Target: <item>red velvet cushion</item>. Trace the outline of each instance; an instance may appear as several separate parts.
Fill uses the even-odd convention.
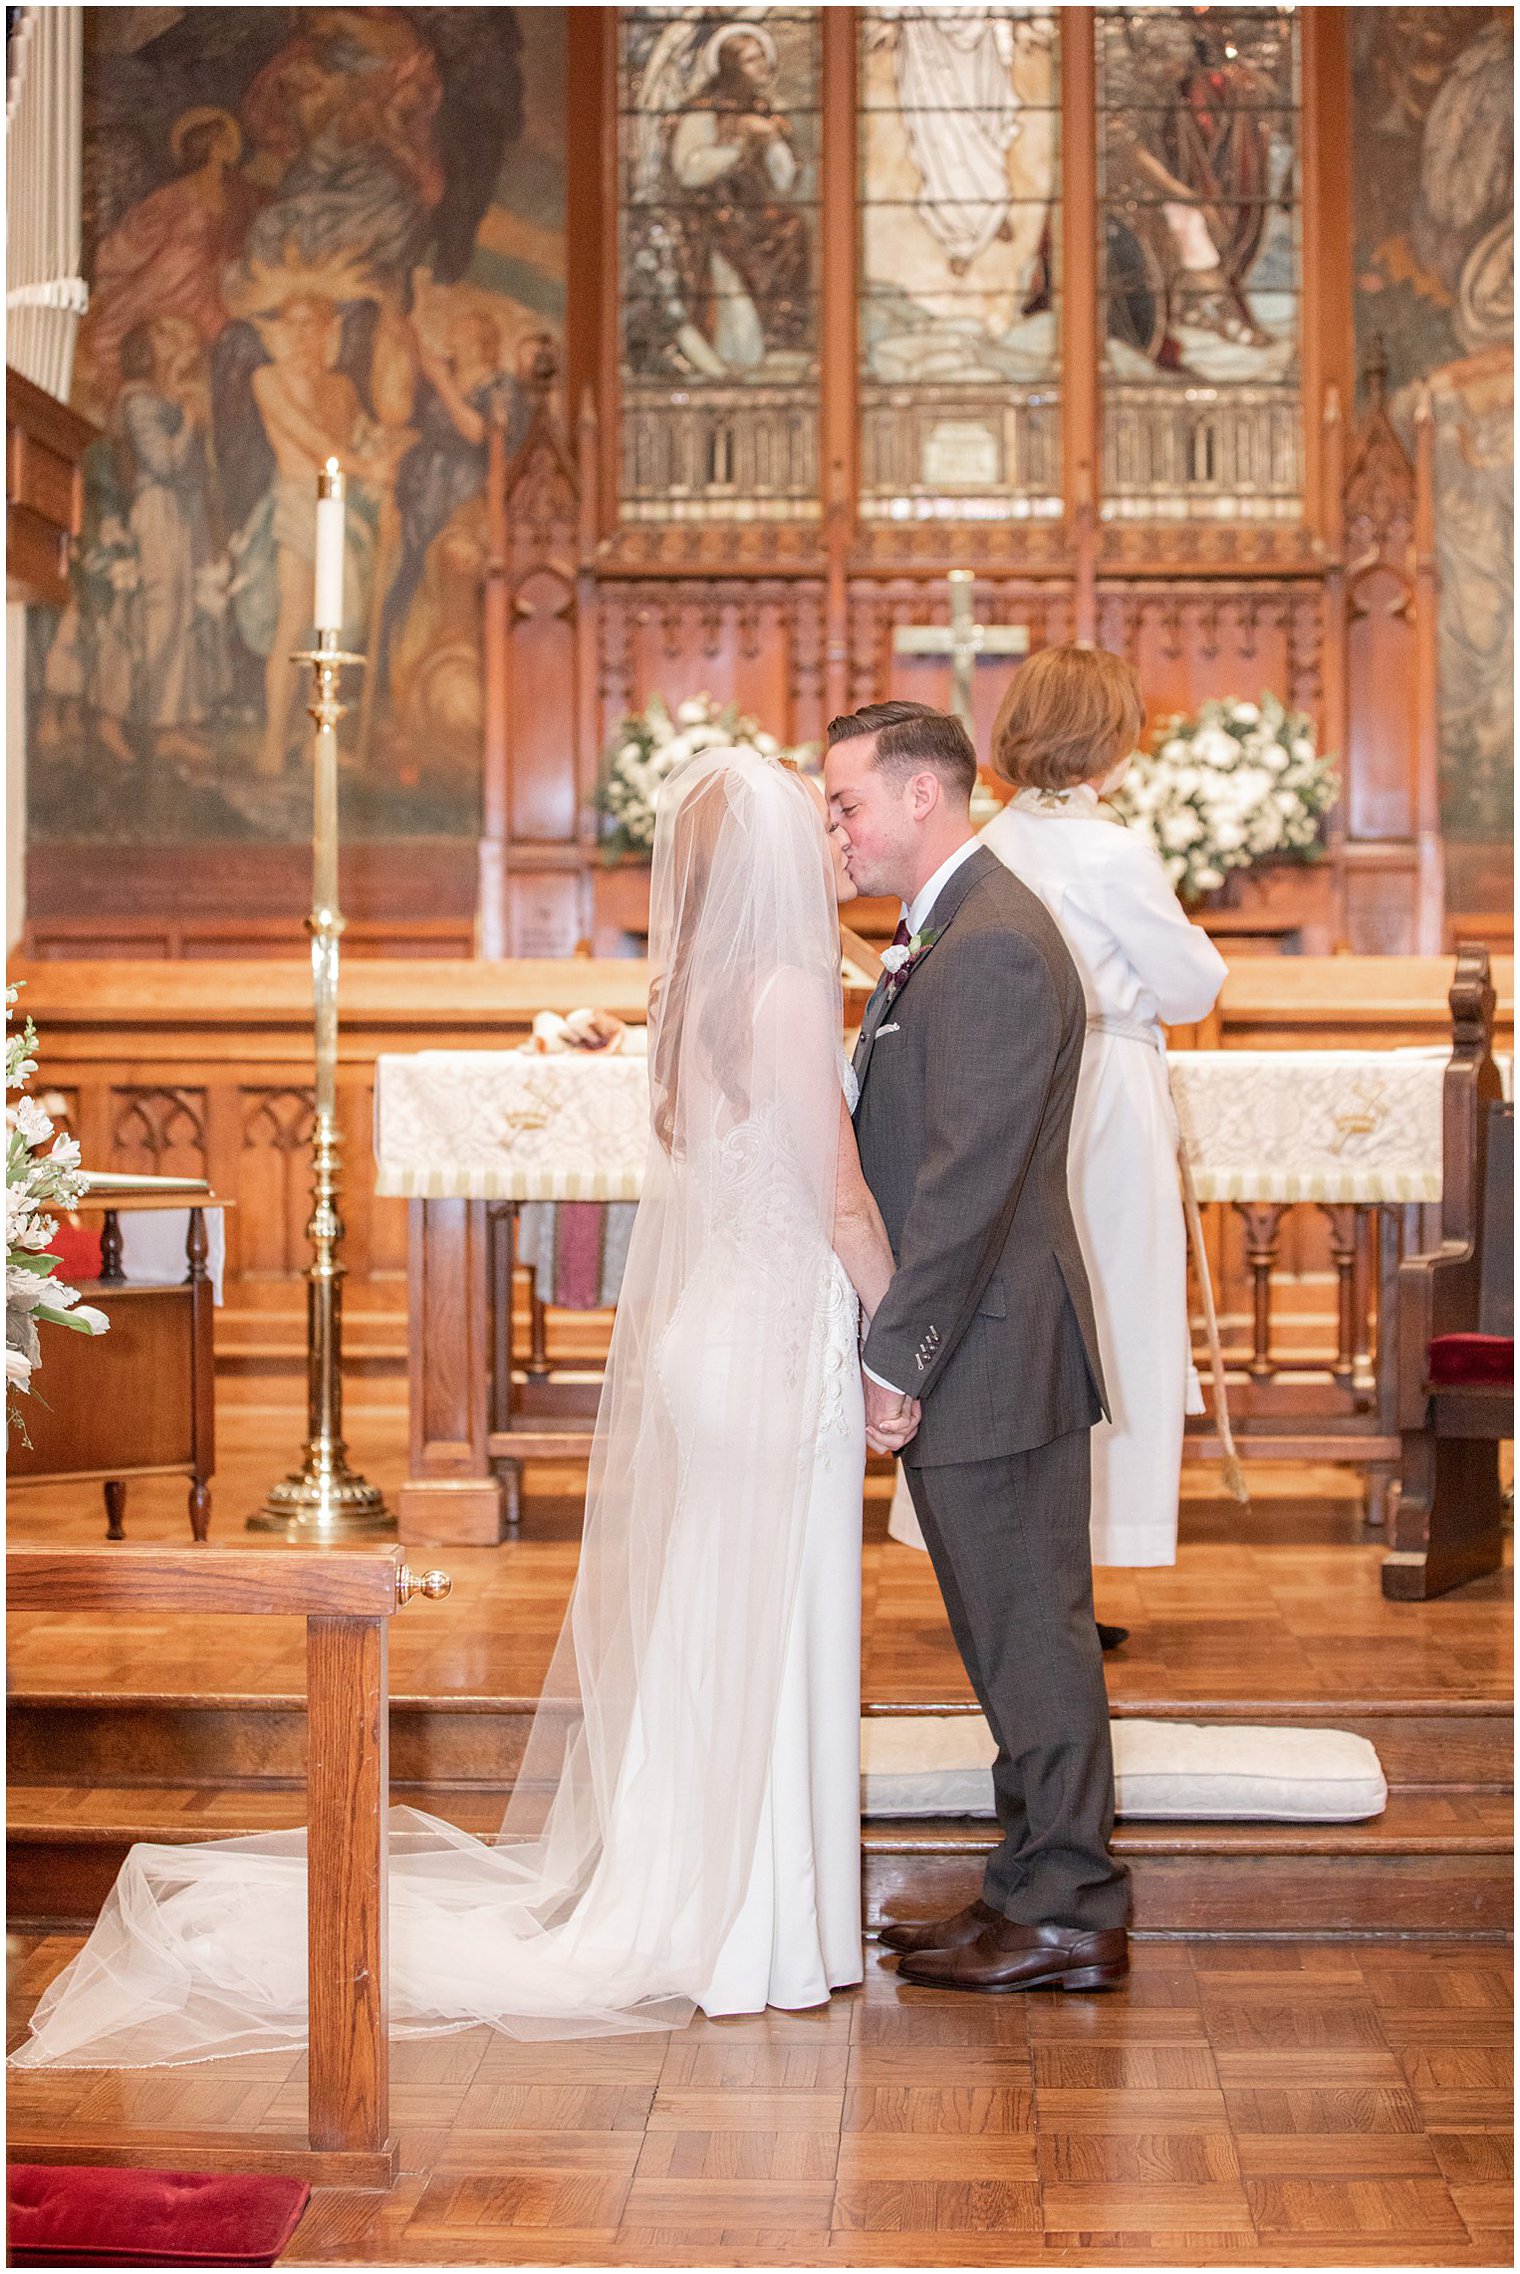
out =
[[[1434,1387],[1512,1387],[1514,1378],[1514,1343],[1511,1337],[1473,1333],[1458,1333],[1435,1338],[1428,1348],[1428,1379]]]
[[[9,2167],[9,2265],[272,2266],[291,2238],[311,2193],[304,2181],[277,2176],[219,2175],[99,2167],[16,2164]]]
[[[74,1284],[99,1279],[101,1272],[101,1240],[99,1228],[73,1224],[61,1218],[49,1246],[49,1252],[59,1257],[59,1277],[66,1283]]]

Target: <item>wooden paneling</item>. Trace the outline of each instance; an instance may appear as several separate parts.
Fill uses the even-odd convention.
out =
[[[71,543],[80,531],[83,503],[82,459],[98,429],[7,365],[6,408],[7,588],[10,599],[61,608],[69,595],[68,571]]]
[[[229,1199],[227,1308],[217,1316],[219,1350],[296,1356],[303,1331],[308,1169],[304,1143],[312,1078],[309,967],[294,958],[278,962],[17,962],[43,1042],[38,1088],[59,1090],[91,1166],[203,1175]],[[405,1342],[406,1204],[374,1196],[373,1059],[382,1050],[509,1047],[524,1038],[536,1011],[599,1004],[636,1023],[645,1017],[648,972],[642,960],[558,958],[512,962],[367,960],[346,966],[342,985],[339,1090],[352,1351],[399,1358]],[[1239,954],[1227,935],[1231,967],[1219,1011],[1205,1028],[1174,1036],[1174,1046],[1377,1048],[1448,1044],[1451,962],[1439,958]],[[533,895],[564,894],[564,929],[592,930],[602,948],[631,948],[647,918],[647,870],[594,867],[587,888],[575,868],[543,869],[527,881]],[[1232,915],[1246,948],[1327,944],[1324,870],[1283,870],[1244,893]],[[1286,1349],[1334,1347],[1334,1286],[1325,1224],[1306,1211],[1307,1229],[1286,1235],[1280,1263],[1294,1290],[1278,1309]],[[1239,1225],[1227,1213],[1220,1300],[1231,1332],[1250,1314]],[[1513,1048],[1513,960],[1497,959],[1498,1048]],[[452,1421],[428,1426],[429,1442],[470,1436]]]
[[[114,844],[64,846],[35,841],[28,847],[26,952],[31,957],[163,959],[290,956],[306,965],[309,953],[303,921],[312,901],[310,844],[264,845],[160,842],[126,849]],[[343,957],[469,955],[474,949],[476,879],[473,841],[429,840],[345,844],[340,859],[340,895],[347,925]]]

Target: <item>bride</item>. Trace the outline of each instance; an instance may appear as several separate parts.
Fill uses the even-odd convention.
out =
[[[751,751],[705,751],[672,775],[660,798],[652,878],[649,1156],[597,1419],[578,1578],[504,1823],[490,1843],[411,1808],[391,1811],[390,2026],[395,2034],[432,2034],[484,2022],[523,2039],[674,2027],[691,2017],[814,2005],[861,1976],[859,1820],[859,1590],[864,1421],[857,1353],[858,1308],[874,1311],[893,1268],[884,1229],[859,1173],[843,1058],[834,876],[820,808],[803,780]],[[135,1845],[87,1944],[39,2004],[19,2065],[140,2066],[299,2046],[306,2033],[305,1833],[296,1831],[189,1846]]]

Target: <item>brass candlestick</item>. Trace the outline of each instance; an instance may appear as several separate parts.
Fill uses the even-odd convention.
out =
[[[349,706],[338,700],[337,687],[342,666],[363,664],[365,657],[340,649],[337,631],[318,631],[316,650],[298,652],[291,660],[312,665],[314,680],[308,711],[314,723],[313,907],[306,921],[312,944],[315,1056],[315,1114],[313,1138],[313,1212],[308,1228],[313,1257],[308,1272],[308,1437],[302,1469],[274,1485],[261,1509],[247,1520],[250,1531],[283,1532],[291,1541],[324,1544],[397,1533],[397,1521],[379,1489],[349,1469],[342,1432],[341,1257],[343,1226],[339,1210],[341,1141],[336,1118],[339,940],[345,924],[338,907],[337,725]]]

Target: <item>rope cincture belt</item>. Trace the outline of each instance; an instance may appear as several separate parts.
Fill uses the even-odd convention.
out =
[[[1196,1187],[1173,1104],[1173,1118],[1177,1133],[1176,1162],[1187,1230],[1201,1296],[1214,1398],[1214,1425],[1221,1450],[1225,1482],[1231,1497],[1244,1506],[1249,1505],[1249,1494],[1235,1444],[1229,1414],[1224,1363],[1210,1269]],[[1088,1031],[1136,1041],[1157,1051],[1167,1069],[1170,1094],[1170,1074],[1164,1038],[1155,1023],[1094,1014],[1087,1019]]]

